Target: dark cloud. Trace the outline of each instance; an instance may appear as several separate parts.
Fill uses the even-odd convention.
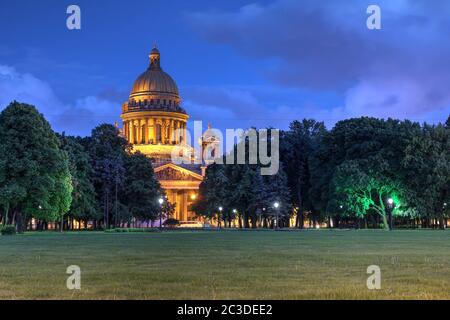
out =
[[[450,43],[448,39],[450,32],[450,2],[442,0],[376,1],[382,11],[382,30],[368,30],[366,26],[366,9],[373,1],[350,0],[322,1],[298,1],[280,0],[267,5],[253,4],[245,6],[235,12],[197,12],[188,16],[189,22],[208,41],[231,46],[244,56],[268,61],[263,73],[274,85],[320,90],[336,90],[345,96],[343,105],[329,106],[338,118],[362,115],[408,117],[419,120],[427,120],[432,113],[434,118],[437,111],[441,112],[440,120],[447,118],[450,102]]]

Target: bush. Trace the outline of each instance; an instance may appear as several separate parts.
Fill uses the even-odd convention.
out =
[[[178,226],[179,226],[180,223],[179,220],[172,218],[170,218],[166,220],[163,225],[167,227],[172,228]]]
[[[0,227],[0,233],[3,235],[12,235],[16,234],[16,227],[13,225],[6,225],[2,227]]]

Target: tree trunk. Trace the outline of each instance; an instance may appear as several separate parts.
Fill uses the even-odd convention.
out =
[[[6,203],[5,206],[5,216],[4,225],[7,225],[8,223],[9,206],[9,203]]]
[[[24,226],[23,225],[23,220],[22,213],[19,211],[18,210],[15,214],[17,225],[17,232],[19,233],[23,233]]]
[[[383,223],[383,225],[385,230],[390,230],[389,227],[388,221],[385,213],[381,215]]]
[[[442,231],[443,230],[445,229],[444,218],[442,213],[439,218],[439,227]]]

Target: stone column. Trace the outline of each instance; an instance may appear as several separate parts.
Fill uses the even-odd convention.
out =
[[[142,142],[142,136],[141,121],[139,120],[137,120],[137,144],[141,144]]]
[[[157,143],[157,126],[158,122],[157,124],[157,119],[154,119],[154,140],[156,145]]]
[[[174,121],[172,118],[170,121],[170,144],[172,144],[175,139],[174,136]]]
[[[178,120],[175,120],[174,123],[174,136],[175,144],[178,144],[178,136],[176,132],[178,128]]]
[[[188,191],[184,189],[183,194],[182,204],[183,203],[182,209],[182,213],[183,221],[187,221],[188,219],[187,215],[187,211],[188,193],[187,195]]]
[[[129,121],[129,125],[130,135],[129,142],[133,144],[134,144],[134,123],[133,121]]]
[[[144,121],[144,126],[145,144],[148,145],[149,143],[149,135],[148,124],[148,120],[147,117]]]
[[[148,133],[149,141],[153,139],[154,142],[153,131],[153,119],[147,119],[147,126],[148,124],[147,129]]]
[[[185,133],[186,129],[186,125],[183,121],[182,126],[182,134],[183,142],[186,143],[186,131]]]

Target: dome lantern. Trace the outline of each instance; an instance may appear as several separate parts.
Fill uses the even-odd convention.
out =
[[[149,69],[154,70],[161,70],[160,63],[160,53],[155,44],[149,55],[150,63]]]
[[[175,82],[160,66],[160,51],[154,46],[149,55],[150,64],[146,71],[141,74],[135,81],[132,87],[127,105],[122,112],[135,111],[139,109],[152,110],[163,110],[173,112],[186,113],[184,109],[180,106],[181,101],[178,88]]]

